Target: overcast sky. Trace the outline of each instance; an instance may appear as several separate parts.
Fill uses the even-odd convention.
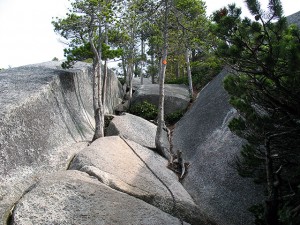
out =
[[[69,4],[68,0],[0,0],[0,68],[5,68],[37,63],[41,62],[50,61],[55,57],[63,60],[63,48],[66,47],[59,40],[59,36],[54,33],[52,23],[51,25],[52,17],[63,17],[67,11]],[[243,0],[207,0],[206,2],[208,14],[230,3],[235,2],[238,6],[243,7],[244,5]],[[299,0],[282,0],[285,15],[290,15],[300,10],[300,4]],[[266,6],[267,0],[262,0],[262,5]]]

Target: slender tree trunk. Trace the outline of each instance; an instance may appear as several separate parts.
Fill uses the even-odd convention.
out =
[[[134,69],[134,65],[132,62],[130,65],[130,81],[129,86],[130,84],[129,89],[129,99],[133,98],[132,97],[133,91],[133,79]],[[133,61],[133,57],[131,60]]]
[[[122,61],[122,65],[124,78],[126,85],[127,87],[127,81],[128,79],[126,65],[126,61],[124,55],[121,56]]]
[[[155,78],[154,65],[154,55],[152,52],[151,57],[151,69],[152,67],[151,74],[151,81],[153,85],[155,83],[155,79],[153,78]]]
[[[267,180],[268,194],[268,198],[266,201],[266,205],[265,218],[268,225],[279,225],[278,216],[278,187],[275,183],[275,176],[273,168],[274,167],[271,153],[270,140],[268,137],[265,142],[266,154],[266,170]]]
[[[177,63],[176,76],[176,78],[179,78],[180,76],[180,64],[179,59],[178,57]]]
[[[192,78],[190,65],[189,54],[189,50],[187,47],[185,53],[185,58],[187,69],[187,73],[189,85],[189,93],[191,100],[193,97],[193,87]]]
[[[102,100],[102,90],[101,69],[102,71],[101,64],[102,64],[101,59],[101,50],[102,52],[101,45],[100,45],[98,49],[95,46],[93,39],[93,34],[92,29],[89,33],[89,41],[91,45],[92,50],[95,56],[93,64],[94,72],[93,96],[94,113],[95,123],[95,129],[94,136],[92,140],[93,141],[99,138],[104,136],[104,116]],[[101,40],[101,35],[99,35],[99,43]],[[93,19],[92,17],[91,24],[93,24]],[[99,30],[99,34],[101,34],[101,30]]]
[[[107,58],[105,58],[104,65],[104,69],[103,84],[102,99],[103,109],[105,109],[106,102],[106,98],[107,86],[108,73]],[[107,22],[105,25],[105,44],[108,45],[108,33]]]
[[[159,80],[159,92],[160,96],[159,97],[158,118],[158,123],[155,140],[156,148],[159,153],[167,158],[169,157],[166,150],[166,146],[163,145],[164,140],[163,139],[163,132],[165,127],[166,127],[164,119],[164,87],[165,75],[167,63],[167,57],[168,37],[168,25],[169,7],[168,0],[165,0],[165,16],[164,20],[163,41],[163,50],[161,62],[161,68]]]
[[[130,60],[128,64],[130,72],[128,70],[129,82],[129,99],[133,98],[132,97],[133,89],[133,80],[134,64],[134,29],[132,25],[131,32],[131,36],[130,53],[130,57],[129,61]]]
[[[142,32],[141,39],[141,67],[140,71],[141,85],[143,85],[143,77],[144,79],[143,72],[143,68],[144,52],[144,37]]]

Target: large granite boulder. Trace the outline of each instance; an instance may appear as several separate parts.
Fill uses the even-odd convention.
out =
[[[112,188],[140,199],[176,217],[181,218],[185,221],[194,224],[208,224],[206,217],[199,210],[193,200],[179,182],[177,176],[171,171],[166,168],[168,162],[162,157],[150,150],[132,141],[121,138],[117,136],[112,136],[99,139],[94,142],[88,147],[77,154],[70,165],[69,169],[78,170],[85,172],[101,181]]]
[[[235,169],[231,165],[236,155],[238,155],[242,145],[243,141],[232,133],[227,126],[229,121],[236,115],[236,111],[228,104],[229,97],[223,87],[222,82],[228,71],[224,70],[200,92],[199,96],[192,107],[176,125],[173,135],[173,151],[182,150],[184,159],[191,163],[188,173],[183,182],[183,185],[203,211],[216,220],[218,224],[227,225],[242,225],[253,224],[254,218],[247,209],[254,204],[261,203],[263,199],[262,195],[263,191],[250,180],[240,177]]]
[[[165,114],[169,114],[181,111],[184,111],[188,106],[190,102],[189,92],[188,91],[188,87],[185,85],[169,84],[165,84],[165,105],[164,111],[165,109]],[[131,106],[133,106],[144,101],[147,101],[157,106],[158,106],[159,100],[159,85],[157,84],[144,84],[146,85],[141,85],[140,88],[135,91],[131,100]]]
[[[46,164],[42,165],[34,162],[31,166],[25,166],[17,170],[18,172],[13,173],[9,174],[9,177],[2,177],[0,187],[0,224],[7,224],[7,220],[10,214],[13,207],[14,203],[18,201],[23,194],[27,192],[31,185],[36,182],[42,177],[55,171],[66,170],[68,167],[71,160],[74,156],[78,152],[88,146],[88,142],[78,142],[78,143],[65,146],[57,152],[53,152],[52,157],[48,156],[48,159],[43,162]]]
[[[0,216],[3,222],[7,214],[7,205],[28,187],[28,183],[23,180],[33,180],[37,176],[66,167],[69,159],[78,151],[87,146],[87,141],[91,140],[93,133],[92,82],[89,64],[83,63],[75,64],[74,68],[70,70],[63,70],[60,66],[61,62],[50,62],[39,64],[26,66],[0,71],[0,179],[1,183],[0,188]],[[106,112],[112,112],[112,109],[119,103],[122,96],[122,91],[120,86],[116,77],[110,76],[108,87],[107,102],[114,104],[108,108]],[[76,146],[71,146],[77,142]]]
[[[120,192],[108,187],[92,177],[84,173],[77,171],[64,171],[46,177],[31,188],[16,205],[11,218],[11,224],[26,225],[36,224],[43,225],[49,224],[58,225],[68,225],[72,224],[89,225],[93,225],[116,224],[120,225],[137,224],[154,225],[161,224],[181,224],[180,220],[146,203],[127,194]]]
[[[155,148],[155,138],[157,127],[156,125],[140,117],[127,113],[120,116],[114,116],[109,125],[106,129],[106,136],[118,136],[116,135],[126,136],[126,138],[131,140],[141,145],[145,146],[149,148]],[[164,132],[164,144],[167,149],[169,149],[169,145],[168,141],[167,132]]]

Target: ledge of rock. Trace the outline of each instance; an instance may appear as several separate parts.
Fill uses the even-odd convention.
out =
[[[155,147],[155,138],[157,127],[156,125],[140,117],[127,113],[120,116],[114,116],[106,130],[106,136],[118,136],[116,135],[124,136],[129,139],[141,145],[154,149]],[[169,150],[169,145],[168,141],[167,132],[164,132],[164,141],[165,145]]]
[[[20,225],[43,224],[53,224],[68,225],[73,224],[88,225],[119,224],[117,225],[138,224],[156,225],[159,224],[182,224],[178,219],[146,203],[127,194],[119,192],[110,188],[84,173],[77,171],[63,171],[47,176],[31,188],[29,192],[23,196],[21,200],[15,206],[11,219],[12,223]]]
[[[224,70],[216,77],[200,92],[199,96],[192,107],[176,125],[173,135],[173,150],[180,149],[183,153],[184,159],[190,162],[189,172],[182,183],[186,189],[191,195],[202,210],[212,218],[216,220],[217,224],[228,225],[248,225],[253,224],[254,218],[247,209],[254,204],[261,203],[263,199],[261,188],[254,184],[252,180],[240,177],[235,169],[231,165],[235,157],[239,154],[243,141],[232,133],[228,127],[229,121],[236,115],[236,111],[228,104],[229,98],[221,83],[228,72]]]
[[[180,111],[184,111],[188,106],[190,102],[189,92],[188,91],[188,87],[185,85],[169,84],[165,84],[165,114],[169,114],[174,113]],[[157,84],[144,84],[139,87],[134,93],[131,102],[131,106],[133,106],[144,101],[147,101],[157,106],[158,106],[159,98],[159,85]]]
[[[121,138],[117,136],[112,136],[98,139],[85,149],[78,153],[70,165],[69,169],[78,170],[85,172],[95,177],[100,181],[114,189],[138,198],[172,215],[192,224],[209,224],[206,219],[205,215],[201,213],[191,197],[179,182],[177,176],[171,171],[166,168],[167,164],[167,160],[150,150],[130,140],[125,141]],[[168,191],[167,187],[171,190],[172,194]],[[160,181],[163,180],[164,184]],[[174,194],[174,200],[172,196]]]

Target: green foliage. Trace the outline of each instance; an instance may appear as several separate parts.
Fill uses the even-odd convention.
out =
[[[143,102],[133,105],[135,106],[130,107],[129,111],[130,113],[143,118],[147,120],[155,120],[157,117],[158,110],[156,106],[153,104],[147,101],[143,101]],[[184,115],[185,111],[179,111],[172,113],[168,114],[165,116],[165,120],[168,125],[172,125],[179,121],[183,115]]]
[[[170,76],[166,77],[165,83],[168,84],[183,84],[188,85],[188,78],[186,76],[182,77],[182,76],[178,78],[174,76]]]
[[[255,215],[255,225],[266,225],[264,217],[264,208],[263,204],[257,204],[259,205],[254,205],[249,208],[248,210]]]
[[[122,86],[126,83],[126,79],[123,77],[118,77],[118,79],[120,82]]]
[[[185,112],[186,111],[176,111],[178,112],[171,113],[166,115],[165,119],[167,124],[170,125],[172,125],[179,121],[183,116]]]
[[[193,85],[195,89],[200,90],[209,82],[220,72],[222,68],[222,64],[220,60],[219,60],[214,56],[209,54],[204,56],[201,60],[197,60],[193,62],[191,62],[192,75]],[[183,84],[188,85],[188,80],[187,76],[181,76],[178,78],[173,74],[166,76],[166,78],[165,83],[170,84]]]
[[[298,187],[300,180],[300,96],[300,30],[296,27],[287,25],[286,20],[282,15],[282,9],[280,1],[270,1],[269,12],[265,12],[261,9],[258,0],[247,0],[248,7],[253,14],[254,20],[240,18],[241,10],[232,5],[218,11],[213,14],[214,23],[212,29],[218,37],[216,54],[233,68],[236,72],[224,80],[224,87],[230,95],[230,102],[238,111],[240,116],[231,121],[229,127],[235,133],[249,142],[241,150],[241,157],[237,158],[236,166],[241,176],[254,178],[256,182],[263,184],[267,191],[266,196],[269,205],[265,205],[263,214],[253,210],[256,215],[256,224],[265,224],[260,221],[265,220],[266,224],[294,224],[299,224],[300,198]],[[271,215],[266,217],[262,219],[262,215]]]
[[[147,120],[152,120],[156,119],[158,114],[158,110],[156,106],[152,104],[147,101],[143,101],[143,102],[136,104],[130,108],[129,112],[134,115],[139,116]]]
[[[201,61],[196,61],[191,63],[192,72],[192,76],[194,87],[198,90],[200,90],[209,82],[221,71],[222,67],[221,61],[216,58],[216,57],[210,55],[206,57]]]

